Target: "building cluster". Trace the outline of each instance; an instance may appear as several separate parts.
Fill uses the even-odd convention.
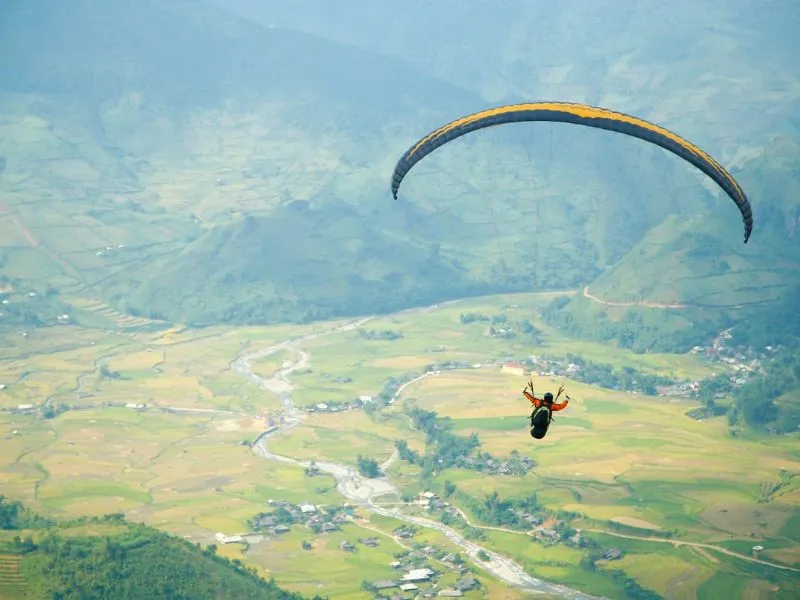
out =
[[[697,346],[692,349],[693,354],[702,354],[708,362],[725,364],[732,372],[731,383],[736,386],[743,385],[756,376],[765,375],[764,362],[777,352],[780,348],[772,346],[766,346],[762,351],[752,347],[741,345],[733,345],[731,330],[729,329],[721,332],[708,347]]]
[[[284,501],[269,500],[268,505],[274,509],[270,512],[257,515],[250,521],[251,527],[258,533],[276,536],[290,532],[292,525],[304,525],[319,533],[329,533],[340,530],[341,525],[353,520],[352,512],[348,506],[321,508],[311,503],[294,504]]]
[[[304,410],[309,413],[332,413],[350,410],[359,409],[365,405],[373,401],[372,396],[363,395],[358,398],[345,402],[339,402],[331,400],[304,407]]]
[[[477,453],[473,456],[464,456],[457,459],[455,465],[457,467],[474,470],[491,475],[500,475],[521,476],[527,474],[536,465],[535,461],[528,456],[513,456],[509,458],[501,460],[492,457],[486,453]]]
[[[761,350],[748,346],[731,344],[733,338],[730,328],[719,333],[708,346],[696,346],[690,350],[692,354],[701,355],[709,362],[715,364],[723,364],[729,371],[728,379],[732,387],[740,387],[755,378],[767,374],[764,365],[780,348],[773,346],[767,346]],[[661,396],[690,397],[695,397],[700,388],[703,378],[695,381],[686,381],[667,386],[659,386],[658,391]]]
[[[390,565],[398,574],[393,578],[367,582],[364,587],[372,591],[377,599],[407,600],[413,598],[454,597],[460,597],[469,591],[479,589],[481,585],[458,554],[448,553],[434,546],[428,545],[418,545],[412,550],[398,554]],[[395,531],[395,536],[399,533],[407,534],[409,528],[404,527]],[[435,568],[430,567],[435,564]]]
[[[414,503],[415,504],[426,509],[431,512],[439,512],[444,516],[463,520],[463,515],[459,509],[448,502],[443,500],[435,493],[429,491],[425,491],[420,493]],[[559,534],[555,530],[544,527],[545,520],[541,517],[513,507],[511,510],[521,522],[530,527],[533,536],[546,540],[559,540]],[[565,523],[557,521],[556,528]]]
[[[478,580],[471,576],[471,571],[460,555],[447,552],[432,545],[415,544],[413,549],[396,554],[389,566],[398,574],[394,578],[375,581],[364,581],[364,588],[375,594],[375,598],[402,600],[414,598],[449,597],[460,597],[466,592],[480,587]],[[329,533],[340,530],[342,525],[353,520],[352,510],[349,505],[323,507],[308,503],[295,504],[285,501],[268,500],[271,512],[258,514],[250,520],[251,532],[229,535],[218,533],[214,536],[219,544],[242,543],[258,543],[268,536],[277,536],[290,532],[293,526],[302,524],[320,533]],[[353,541],[346,539],[339,542],[339,550],[354,554],[362,548],[367,550],[380,546],[381,540],[376,537],[363,537]],[[391,533],[398,540],[412,541],[418,531],[412,525],[402,525]],[[439,503],[437,494],[426,492],[419,495],[419,501]],[[312,548],[311,544],[304,541],[304,548]]]

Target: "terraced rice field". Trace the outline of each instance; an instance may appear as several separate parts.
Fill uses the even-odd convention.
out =
[[[70,300],[71,304],[80,309],[98,314],[123,330],[148,326],[156,324],[163,324],[166,328],[169,324],[162,322],[140,317],[135,317],[121,313],[113,308],[102,302],[94,299],[75,298]]]
[[[20,556],[8,554],[0,554],[0,599],[18,599],[24,595],[27,583],[19,571],[20,560]]]

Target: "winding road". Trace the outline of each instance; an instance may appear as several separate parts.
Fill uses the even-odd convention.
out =
[[[664,538],[658,538],[632,535],[604,530],[594,529],[588,529],[587,531],[604,534],[627,539],[670,544],[676,547],[684,546],[702,549],[712,550],[732,557],[778,569],[800,573],[800,568],[793,567],[788,565],[780,564],[763,560],[732,551],[717,545]]]
[[[670,304],[645,301],[610,301],[604,300],[594,295],[589,292],[589,286],[585,286],[583,289],[583,296],[596,303],[608,306],[619,307],[642,307],[664,309],[676,309],[685,308],[689,305],[676,302]]]
[[[559,585],[543,581],[528,574],[519,564],[508,558],[468,540],[451,528],[431,519],[404,514],[399,508],[391,509],[376,505],[374,500],[380,496],[400,493],[388,478],[365,479],[352,467],[324,461],[315,461],[316,468],[335,477],[338,491],[353,504],[364,508],[374,513],[404,521],[410,524],[439,531],[453,543],[463,549],[470,560],[479,567],[511,586],[535,593],[547,593],[571,600],[600,600],[596,597]],[[268,449],[267,442],[270,437],[286,432],[302,422],[304,415],[294,405],[292,396],[293,386],[289,379],[291,374],[306,367],[310,360],[310,354],[297,346],[302,343],[327,335],[348,331],[359,327],[374,317],[365,317],[334,328],[274,344],[252,353],[236,358],[231,365],[235,371],[256,385],[277,395],[283,407],[283,415],[277,427],[259,436],[252,447],[253,452],[263,458],[308,467],[310,462],[275,454]],[[262,378],[254,373],[251,366],[253,361],[270,355],[282,350],[288,350],[295,356],[293,363],[277,371],[270,378]],[[397,457],[396,451],[382,466],[384,471]],[[477,555],[482,551],[490,557],[490,561],[482,561]],[[404,312],[423,312],[431,310],[439,305]]]
[[[663,303],[642,300],[638,301],[615,301],[605,300],[591,293],[588,285],[583,288],[582,292],[583,296],[595,303],[607,306],[616,307],[641,307],[671,310],[689,308],[720,310],[736,310],[775,302],[772,299],[726,305],[720,304],[684,303],[679,302]]]

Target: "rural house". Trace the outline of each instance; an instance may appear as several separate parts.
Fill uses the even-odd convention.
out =
[[[416,569],[410,571],[403,576],[403,580],[407,582],[427,581],[434,574],[432,570],[427,568],[422,568]]]
[[[373,538],[363,538],[359,540],[361,544],[362,544],[369,547],[376,547],[379,545],[379,541],[377,538],[371,537]]]
[[[507,362],[502,366],[501,372],[511,374],[517,376],[523,376],[526,374],[525,368],[521,363],[517,362]]]

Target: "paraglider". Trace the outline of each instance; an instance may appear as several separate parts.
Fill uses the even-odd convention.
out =
[[[752,209],[746,194],[730,173],[708,154],[690,142],[664,128],[636,117],[598,107],[574,103],[554,102],[539,102],[502,106],[482,111],[455,120],[439,128],[422,138],[406,151],[397,163],[392,177],[391,188],[393,196],[396,201],[401,182],[414,165],[438,148],[455,139],[473,131],[502,124],[535,121],[548,121],[569,123],[618,132],[658,145],[689,162],[717,183],[735,203],[741,213],[745,230],[744,243],[749,240],[753,226]]]
[[[564,391],[564,386],[560,387],[555,398],[551,392],[545,393],[542,399],[536,398],[534,390],[532,380],[530,380],[522,393],[530,402],[533,407],[533,410],[530,416],[531,425],[530,434],[533,438],[538,439],[544,438],[552,420],[552,413],[556,411],[560,411],[567,407],[571,398],[567,394],[565,400],[559,403],[558,400]]]

